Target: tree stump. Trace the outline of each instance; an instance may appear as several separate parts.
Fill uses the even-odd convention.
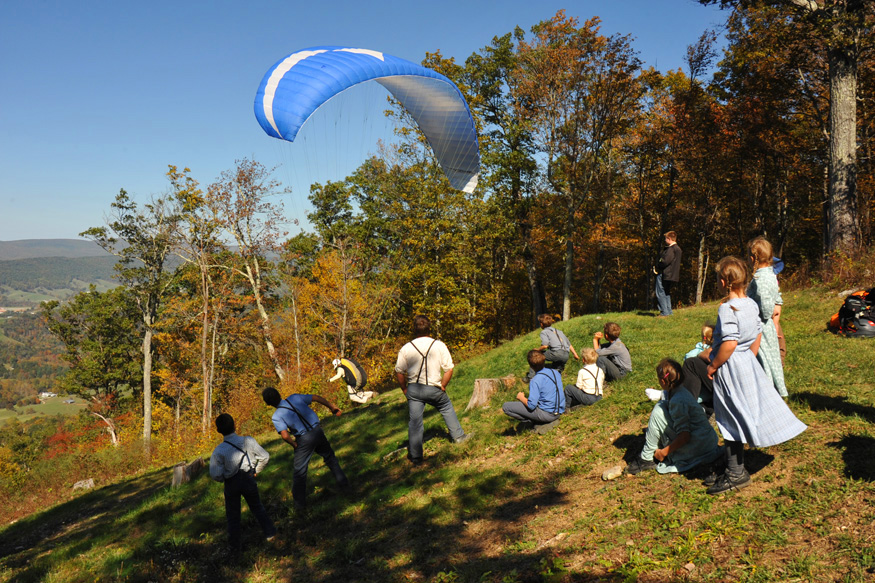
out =
[[[176,487],[189,482],[203,470],[205,465],[203,458],[198,458],[188,464],[184,462],[178,464],[173,467],[172,487]]]
[[[473,393],[465,411],[470,410],[474,408],[488,405],[490,399],[497,391],[512,389],[517,383],[518,379],[512,374],[505,377],[499,378],[477,379],[475,380]]]

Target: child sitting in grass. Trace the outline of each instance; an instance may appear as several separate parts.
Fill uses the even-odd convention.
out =
[[[702,328],[701,335],[701,341],[697,342],[694,348],[687,352],[684,359],[695,357],[705,350],[711,347],[713,336],[713,325],[709,323],[705,323]]]
[[[593,347],[598,355],[597,366],[604,371],[606,381],[609,382],[624,378],[632,369],[631,357],[628,349],[619,338],[621,330],[620,326],[614,322],[609,322],[604,325],[603,332],[596,332],[593,337]],[[607,340],[603,345],[600,341],[603,339]]]
[[[569,351],[578,360],[578,355],[570,341],[563,332],[552,327],[552,325],[556,320],[549,314],[539,314],[538,319],[541,328],[540,337],[541,345],[536,349],[544,354],[547,368],[562,372],[569,358]],[[526,383],[530,382],[536,372],[530,367],[525,379]]]
[[[588,348],[581,351],[582,359],[585,365],[579,370],[576,385],[569,385],[565,387],[566,403],[568,408],[572,409],[586,405],[591,405],[602,399],[605,374],[603,370],[596,365],[598,355],[595,349]]]
[[[626,467],[623,474],[635,475],[643,471],[654,469],[661,473],[683,472],[692,469],[701,464],[711,464],[723,454],[723,448],[718,445],[718,438],[702,408],[684,386],[684,375],[680,364],[666,357],[656,366],[657,379],[667,398],[656,403],[651,413],[645,435],[645,444],[639,456]]]
[[[702,328],[700,341],[685,355],[682,368],[684,372],[686,389],[706,408],[706,413],[710,415],[712,411],[711,407],[713,390],[713,384],[706,374],[707,365],[710,361],[710,352],[714,326],[709,323],[705,323]],[[658,401],[664,398],[663,391],[657,389],[649,388],[644,390],[651,401]]]
[[[503,412],[510,417],[526,424],[533,424],[533,429],[540,434],[546,433],[552,429],[559,423],[560,417],[566,410],[565,394],[562,388],[562,380],[561,373],[554,369],[545,368],[545,355],[538,350],[530,350],[526,357],[530,366],[535,373],[529,384],[529,393],[528,398],[521,390],[517,395],[515,401],[505,402],[502,408]]]

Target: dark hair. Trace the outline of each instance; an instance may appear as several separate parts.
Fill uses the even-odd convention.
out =
[[[431,330],[430,321],[428,317],[423,315],[418,315],[414,317],[413,323],[413,327],[414,335],[417,337],[430,335]]]
[[[552,315],[544,313],[539,315],[538,318],[539,323],[543,326],[550,326],[556,321]]]
[[[233,418],[230,414],[224,413],[218,416],[215,421],[217,430],[220,434],[224,435],[228,435],[235,432],[235,423]]]
[[[607,322],[604,326],[604,332],[607,337],[613,341],[619,338],[621,330],[620,326],[614,322]]]
[[[665,381],[669,389],[673,389],[682,384],[685,377],[681,365],[676,361],[670,358],[663,358],[656,367],[656,372],[659,379]]]
[[[278,407],[281,401],[281,397],[278,391],[273,387],[266,387],[262,392],[262,397],[265,403],[269,405],[274,407]]]
[[[537,350],[530,350],[527,354],[527,360],[532,369],[538,371],[542,369],[546,361],[545,355],[541,351]]]

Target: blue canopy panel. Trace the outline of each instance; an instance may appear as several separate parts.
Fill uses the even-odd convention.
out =
[[[470,193],[476,186],[479,174],[479,151],[475,126],[468,106],[459,90],[449,79],[435,71],[408,61],[372,50],[326,46],[306,49],[292,54],[276,63],[265,75],[259,87],[254,104],[255,114],[264,132],[273,137],[293,142],[302,125],[321,105],[339,93],[360,83],[375,81],[384,86],[412,116],[425,136],[444,172],[454,188]]]

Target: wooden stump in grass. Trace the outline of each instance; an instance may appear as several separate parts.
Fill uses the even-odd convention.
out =
[[[513,374],[501,378],[475,379],[473,394],[465,410],[465,412],[474,408],[487,405],[491,397],[500,390],[512,389],[517,384],[518,380]]]
[[[201,472],[205,466],[203,458],[198,458],[188,464],[182,463],[175,465],[173,469],[172,487],[176,487],[189,482]]]

